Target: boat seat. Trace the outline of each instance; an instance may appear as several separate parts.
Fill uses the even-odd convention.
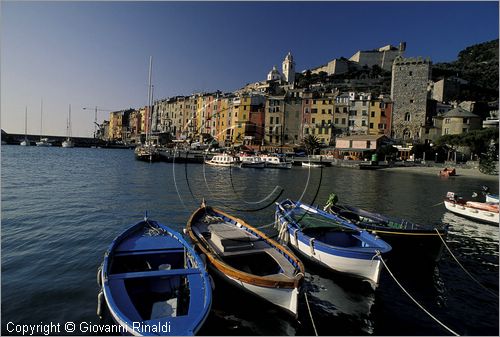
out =
[[[134,251],[126,251],[117,252],[113,255],[115,256],[122,256],[143,255],[157,254],[174,253],[183,253],[185,249],[181,249],[174,248],[170,249],[154,249],[150,250]]]
[[[113,301],[114,301],[116,306],[115,311],[117,307],[131,322],[138,322],[143,321],[141,317],[135,306],[128,295],[128,292],[125,286],[124,279],[113,279],[109,281],[109,288],[112,294]]]
[[[211,233],[211,240],[218,249],[223,252],[229,252],[243,250],[248,250],[253,248],[252,237],[248,235],[243,231],[237,228],[232,225],[222,225],[210,225],[209,229]]]
[[[158,270],[153,270],[141,272],[131,272],[115,274],[108,275],[108,280],[120,279],[143,278],[150,277],[154,277],[173,276],[184,275],[199,274],[201,270],[194,268],[187,269],[180,269]]]

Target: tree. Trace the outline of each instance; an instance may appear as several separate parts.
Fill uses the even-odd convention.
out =
[[[314,155],[316,151],[316,150],[320,148],[320,143],[317,137],[312,135],[309,135],[305,137],[304,142],[306,149],[307,153],[310,155]]]

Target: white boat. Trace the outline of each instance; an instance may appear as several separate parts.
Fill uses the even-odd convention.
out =
[[[260,157],[256,156],[239,156],[240,163],[240,167],[243,168],[263,168],[265,167],[265,163]]]
[[[373,288],[377,287],[382,267],[381,261],[377,258],[378,254],[383,254],[391,251],[391,246],[381,239],[358,227],[352,223],[344,219],[328,213],[312,206],[306,205],[298,201],[285,200],[277,204],[276,213],[276,224],[280,240],[286,243],[295,251],[312,262],[332,270],[352,275],[369,281]]]
[[[304,167],[317,168],[325,167],[323,166],[325,165],[317,163],[313,162],[303,162],[300,164]]]
[[[69,105],[69,113],[67,123],[67,136],[66,140],[62,142],[62,147],[65,148],[72,148],[74,147],[74,143],[72,139],[71,138],[71,105]]]
[[[228,167],[229,166],[237,166],[239,162],[238,158],[234,156],[224,153],[217,155],[213,156],[211,160],[205,160],[205,163],[209,165],[218,166]]]
[[[207,267],[221,279],[233,285],[259,297],[279,307],[296,316],[298,309],[298,298],[301,285],[305,273],[303,264],[291,251],[244,221],[214,208],[203,205],[193,213],[187,223],[186,231],[197,250],[206,257]]]
[[[486,202],[497,203],[499,203],[499,195],[491,194],[486,194]]]
[[[292,165],[292,163],[287,161],[284,157],[269,155],[265,155],[260,157],[266,163],[265,167],[268,168],[291,169]]]
[[[444,204],[447,210],[454,213],[476,220],[482,221],[490,223],[499,224],[499,204],[491,202],[484,202],[466,201],[461,197],[457,195],[453,192],[448,192],[444,200]]]
[[[43,147],[47,147],[52,146],[52,143],[49,142],[48,138],[43,138],[42,135],[43,134],[42,131],[43,113],[43,100],[41,103],[41,111],[40,130],[40,141],[36,142],[36,146]]]
[[[22,146],[29,146],[31,145],[30,142],[27,137],[27,108],[26,106],[25,113],[25,139],[19,144]]]

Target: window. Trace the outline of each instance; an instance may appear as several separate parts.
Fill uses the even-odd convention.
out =
[[[411,119],[411,115],[408,111],[405,115],[404,121],[405,120],[406,121],[410,121]]]
[[[312,118],[312,124],[316,123],[315,122],[315,118]]]
[[[450,124],[451,121],[450,118],[446,118],[445,120],[445,124]]]
[[[367,104],[367,102],[366,101],[362,101],[362,106],[366,106]]]
[[[362,120],[362,126],[366,126],[366,121],[364,120]]]
[[[332,114],[332,109],[328,109],[328,114]]]
[[[311,113],[317,113],[317,109],[316,108],[312,108],[314,109],[311,109]]]
[[[409,71],[409,76],[412,76],[413,74],[413,72],[411,71]]]
[[[373,129],[374,128],[374,124],[372,123],[370,123],[369,126],[370,129]]]
[[[468,132],[468,128],[463,128],[462,131],[462,133],[467,133]]]
[[[316,100],[313,100],[313,104],[316,104]]]
[[[319,128],[318,130],[318,134],[322,134],[322,130],[323,132],[322,128]]]
[[[312,132],[313,136],[315,133],[315,129],[313,127]]]
[[[371,148],[371,141],[367,141],[367,148]]]
[[[309,104],[309,100],[307,98],[305,101],[305,104]]]
[[[245,104],[244,109],[245,110],[247,110],[247,106]]]
[[[414,100],[412,99],[410,99],[410,103],[414,103]]]
[[[463,118],[463,124],[470,124],[469,118]]]
[[[334,123],[337,124],[338,124],[339,120],[338,118],[335,118]]]
[[[326,113],[325,109],[322,109],[322,114],[325,114]]]
[[[444,129],[444,133],[445,135],[449,134],[449,129],[447,128]]]
[[[243,114],[243,120],[246,120],[246,114]]]
[[[346,119],[344,118],[342,118],[342,124],[345,125],[346,123]]]
[[[274,117],[270,117],[270,124],[273,124]]]
[[[375,117],[375,112],[373,111],[371,111],[371,117]]]
[[[276,124],[279,124],[279,117],[276,117]]]

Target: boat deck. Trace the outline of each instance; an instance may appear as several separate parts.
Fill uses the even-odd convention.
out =
[[[270,246],[265,240],[221,219],[220,221],[207,223],[200,220],[193,228],[195,235],[210,245],[210,250],[220,257],[224,262],[241,271],[261,276],[270,277],[277,280],[289,281],[294,279],[295,273],[295,268],[285,256],[280,251]]]

